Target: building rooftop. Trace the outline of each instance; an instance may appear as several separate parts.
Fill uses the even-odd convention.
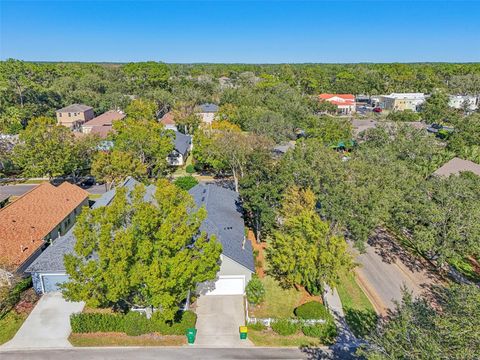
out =
[[[176,150],[183,155],[185,155],[189,149],[192,141],[191,137],[182,133],[178,131],[175,131],[175,135],[174,144],[175,150]]]
[[[215,234],[222,245],[224,255],[244,266],[254,272],[253,248],[249,240],[245,238],[244,222],[242,217],[238,194],[232,190],[213,184],[200,184],[188,191],[194,199],[197,206],[205,206],[208,213],[207,218],[201,226],[200,230],[206,232],[210,235]],[[63,260],[65,254],[73,253],[76,240],[73,233],[74,226],[65,235],[59,238],[50,246],[27,268],[25,272],[64,272],[65,268]],[[95,202],[92,208],[96,208],[109,205],[115,196],[116,189],[112,189]],[[154,201],[155,185],[146,186],[145,201]],[[138,182],[130,177],[121,185],[131,191]]]
[[[117,120],[121,120],[125,118],[126,115],[123,112],[115,110],[110,110],[90,120],[84,124],[82,125],[85,127],[90,126],[94,127],[99,126],[112,126],[113,122]]]
[[[449,176],[453,174],[458,174],[462,172],[471,172],[479,176],[480,176],[480,165],[468,160],[464,160],[456,157],[446,163],[434,172],[434,175],[441,176]]]
[[[73,104],[57,110],[55,111],[64,113],[69,112],[81,112],[93,109],[91,106],[89,106],[82,104]]]
[[[205,113],[213,113],[217,112],[219,108],[218,105],[211,103],[204,103],[206,104],[202,104],[198,107],[200,108],[200,112]]]
[[[164,126],[169,125],[176,125],[176,123],[174,119],[173,113],[170,111],[169,110],[160,120],[160,124],[161,122]]]
[[[221,243],[223,248],[222,253],[251,271],[255,271],[252,246],[249,240],[245,238],[245,226],[241,211],[241,207],[238,195],[235,191],[228,189],[216,184],[198,184],[189,191],[198,206],[205,206],[208,214],[206,219],[200,229],[210,234],[215,234],[217,238]]]
[[[21,265],[44,244],[44,238],[88,197],[88,193],[79,187],[66,182],[56,187],[45,181],[4,208],[0,210],[0,257],[3,257],[0,261],[13,268],[17,268]]]

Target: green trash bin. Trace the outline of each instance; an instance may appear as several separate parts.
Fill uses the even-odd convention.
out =
[[[197,330],[198,329],[192,328],[188,328],[186,332],[186,334],[187,340],[189,345],[193,345],[195,341]]]
[[[246,326],[240,326],[239,329],[240,335],[240,339],[243,340],[247,339],[247,335],[248,329]]]

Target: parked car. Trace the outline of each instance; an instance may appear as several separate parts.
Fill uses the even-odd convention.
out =
[[[383,110],[379,107],[375,107],[372,111],[376,113],[381,113]]]
[[[83,178],[80,183],[80,186],[85,187],[89,187],[95,185],[95,178],[92,176],[88,176],[84,178]]]

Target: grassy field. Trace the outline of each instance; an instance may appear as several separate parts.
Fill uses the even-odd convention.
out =
[[[155,334],[149,334],[138,336],[128,336],[123,333],[100,333],[78,334],[74,334],[72,333],[68,339],[73,346],[78,347],[91,347],[124,346],[180,346],[186,344],[186,336],[170,335],[166,336]]]
[[[0,345],[5,343],[12,339],[25,320],[28,316],[28,313],[18,313],[14,310],[12,310],[2,319],[0,321]]]
[[[296,334],[288,336],[282,336],[277,334],[270,329],[258,331],[249,329],[248,338],[257,346],[270,346],[274,347],[279,346],[284,347],[317,346],[322,345],[318,339],[310,337],[305,336],[301,331]]]
[[[340,285],[336,288],[340,297],[345,314],[345,318],[349,326],[356,336],[363,336],[369,333],[372,328],[374,327],[377,320],[377,316],[373,307],[366,295],[356,282],[354,274],[344,274],[341,276]]]
[[[299,305],[299,303],[302,297],[302,293],[293,288],[287,289],[283,289],[271,276],[266,276],[260,280],[264,285],[266,292],[265,300],[262,304],[251,309],[251,316],[259,318],[289,318],[294,316],[293,310]]]

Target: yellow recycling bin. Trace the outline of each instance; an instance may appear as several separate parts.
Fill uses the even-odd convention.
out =
[[[239,329],[240,335],[240,339],[244,340],[247,339],[247,334],[248,330],[247,326],[240,326]]]

